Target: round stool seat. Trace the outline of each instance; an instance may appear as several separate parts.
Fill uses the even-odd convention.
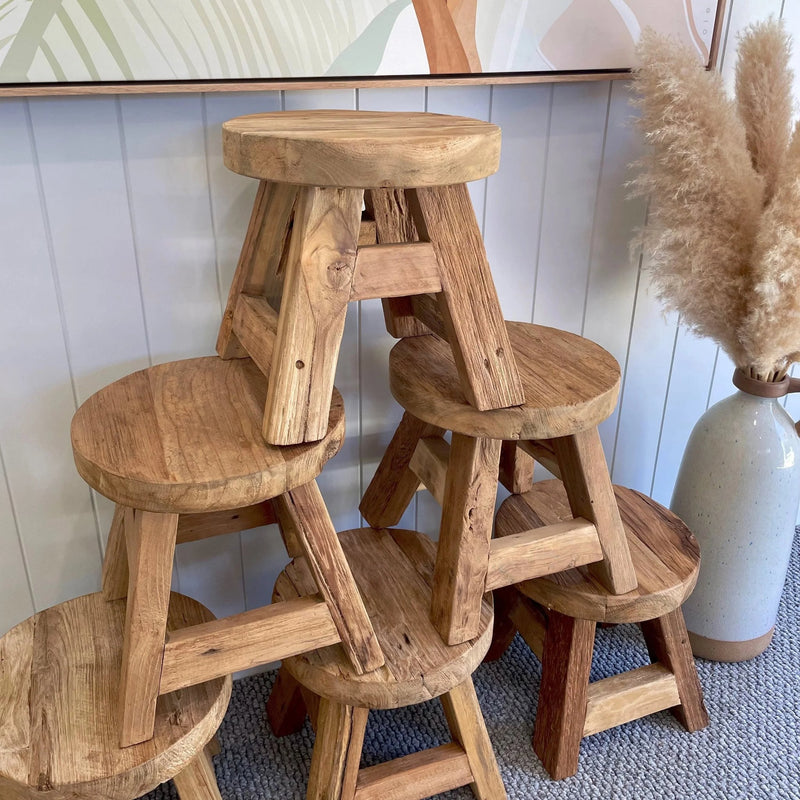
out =
[[[432,335],[403,339],[390,352],[390,385],[393,396],[411,414],[427,423],[471,437],[510,440],[546,439],[573,434],[596,426],[610,415],[616,404],[620,380],[619,364],[607,351],[588,339],[557,329],[520,322],[507,322],[506,326],[524,390],[526,404],[504,409],[481,411],[475,409],[464,396],[451,350],[447,343]]]
[[[106,602],[98,592],[62,603],[25,620],[0,639],[0,785],[0,796],[15,800],[133,800],[183,771],[200,754],[214,735],[227,709],[232,686],[229,676],[159,697],[154,739],[139,745],[119,749],[117,705],[125,612],[125,600]],[[178,594],[171,594],[169,622],[171,630],[214,619],[210,612],[195,601]]]
[[[491,640],[493,613],[490,603],[485,599],[482,607],[479,634],[472,640],[456,646],[445,645],[430,620],[431,592],[435,546],[425,535],[413,531],[364,528],[340,533],[340,540],[385,658],[385,666],[366,674],[356,675],[339,644],[284,660],[283,664],[296,680],[315,694],[346,705],[369,708],[397,708],[422,702],[443,695],[468,679],[486,654]],[[314,593],[317,587],[303,559],[295,559],[277,578],[273,600],[286,600]]]
[[[491,175],[498,170],[501,134],[497,125],[469,118],[428,113],[316,110],[307,111],[263,113],[235,118],[223,124],[224,163],[232,171],[258,179],[298,185],[359,188],[440,186],[464,183]]]
[[[74,414],[71,432],[75,460],[80,476],[98,492],[122,505],[153,512],[186,513],[233,509],[258,503],[313,480],[341,446],[345,429],[343,400],[334,388],[327,433],[321,441],[286,447],[266,445],[261,433],[266,394],[266,379],[250,359],[223,360],[213,356],[167,363],[136,372],[94,393]]]
[[[573,618],[611,623],[641,622],[663,616],[677,609],[690,594],[696,582],[700,563],[700,553],[697,541],[680,519],[653,500],[631,489],[615,486],[614,490],[638,582],[638,589],[617,596],[604,589],[585,566],[517,584],[521,592],[543,606]],[[506,536],[550,524],[574,519],[561,481],[551,480],[534,484],[534,488],[522,495],[512,495],[501,506],[496,517],[496,536]]]

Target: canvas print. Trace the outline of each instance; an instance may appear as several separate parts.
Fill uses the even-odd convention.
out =
[[[646,26],[672,34],[695,50],[700,60],[708,60],[719,3],[708,0],[425,0],[143,0],[0,0],[0,84],[144,81],[202,81],[226,79],[275,79],[578,71],[627,69],[633,65],[635,41]]]

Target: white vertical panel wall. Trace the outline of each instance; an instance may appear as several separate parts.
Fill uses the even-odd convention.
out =
[[[601,430],[614,479],[668,502],[686,438],[702,410],[729,391],[730,361],[711,344],[688,335],[674,316],[665,316],[649,292],[647,274],[627,254],[632,231],[645,222],[646,202],[626,198],[627,165],[638,156],[642,144],[629,123],[628,87],[623,81],[572,84],[344,90],[0,100],[0,337],[0,632],[45,606],[96,588],[111,508],[107,499],[92,495],[74,471],[69,442],[69,422],[77,404],[106,383],[140,367],[178,357],[210,353],[255,191],[255,182],[227,171],[222,164],[220,125],[226,118],[262,110],[334,107],[385,110],[426,110],[490,119],[504,128],[501,172],[470,187],[506,317],[558,326],[593,338],[614,354],[624,371],[620,405]],[[401,415],[387,387],[387,354],[392,342],[384,329],[379,301],[365,301],[349,308],[336,382],[346,400],[348,438],[342,450],[327,466],[319,481],[338,528],[359,525],[358,502]],[[284,556],[276,531],[263,529],[182,545],[176,562],[175,585],[223,615],[266,602]],[[726,19],[723,70],[730,81],[737,32],[755,19],[780,13],[800,40],[800,0],[733,0]],[[419,494],[402,523],[435,533],[439,511],[429,496]]]

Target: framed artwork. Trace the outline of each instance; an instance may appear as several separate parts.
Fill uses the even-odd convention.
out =
[[[699,60],[713,65],[721,24],[723,0],[343,0],[50,0],[0,0],[0,95],[113,91],[201,90],[319,85],[362,85],[372,82],[520,82],[624,75],[634,64],[634,46],[641,30],[648,26],[675,36],[697,52]]]

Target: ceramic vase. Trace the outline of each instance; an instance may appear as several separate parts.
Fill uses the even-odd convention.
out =
[[[798,391],[799,381],[787,378],[775,384],[752,380],[738,369],[733,380],[739,391],[710,408],[699,420],[690,436],[676,482],[671,508],[695,534],[701,548],[701,565],[696,588],[683,607],[693,651],[697,656],[719,661],[741,661],[757,656],[770,644],[788,567],[800,500],[800,441],[794,423],[779,400],[790,391]]]

